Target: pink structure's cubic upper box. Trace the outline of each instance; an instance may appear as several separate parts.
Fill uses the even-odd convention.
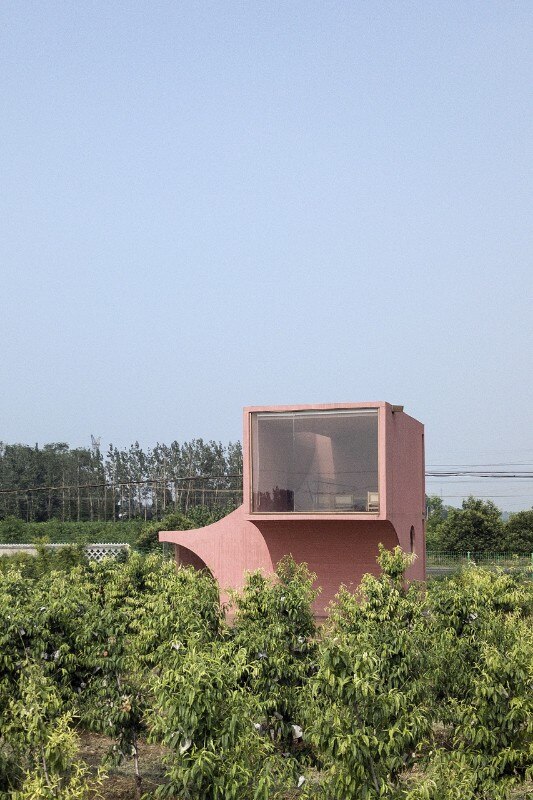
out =
[[[422,519],[425,507],[424,458],[424,436],[422,424],[403,412],[403,408],[383,402],[250,407],[244,409],[243,432],[243,502],[250,519],[288,519],[293,518],[324,519],[328,517],[351,520],[388,519],[401,512],[403,506],[409,507],[411,514],[415,503]]]
[[[422,424],[405,413],[402,407],[383,402],[249,407],[244,409],[243,430],[243,505],[219,522],[195,531],[162,532],[159,539],[176,544],[176,558],[181,563],[208,568],[224,589],[242,587],[246,571],[258,569],[271,573],[282,556],[290,554],[298,561],[306,561],[323,589],[315,610],[320,617],[341,583],[355,587],[365,572],[377,572],[376,558],[379,542],[390,548],[399,544],[405,552],[414,552],[416,559],[408,574],[409,579],[425,578],[425,519],[424,434]]]

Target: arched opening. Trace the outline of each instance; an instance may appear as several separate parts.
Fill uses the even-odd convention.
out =
[[[414,552],[415,534],[415,530],[414,526],[411,526],[410,531],[410,549],[411,553]]]
[[[199,571],[205,570],[213,577],[211,571],[205,562],[193,551],[181,545],[175,545],[175,558],[177,566],[190,566]]]

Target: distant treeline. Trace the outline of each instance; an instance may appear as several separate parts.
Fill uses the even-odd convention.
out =
[[[503,521],[501,510],[491,501],[471,496],[465,499],[459,509],[444,505],[442,499],[437,496],[428,496],[427,501],[427,514],[426,543],[428,551],[439,552],[464,553],[469,552],[473,554],[490,552],[499,553],[533,554],[533,509],[512,513],[507,521]]]
[[[51,443],[44,446],[0,443],[0,519],[15,517],[30,522],[40,522],[55,519],[63,521],[108,521],[158,518],[172,511],[186,512],[198,505],[216,508],[237,506],[241,501],[242,485],[242,450],[240,442],[224,443],[195,439],[186,443],[173,442],[169,445],[159,444],[144,451],[137,441],[128,448],[121,449],[110,445],[105,455],[99,448],[72,448],[66,443]]]

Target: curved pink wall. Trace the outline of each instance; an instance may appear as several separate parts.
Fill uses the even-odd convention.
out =
[[[203,528],[185,531],[161,532],[159,536],[160,541],[170,542],[186,548],[203,561],[220,585],[222,602],[227,600],[226,588],[240,588],[244,585],[245,573],[261,569],[268,573],[272,572],[274,567],[266,543],[258,531],[246,521],[242,506],[221,520]],[[179,549],[175,556],[180,563],[191,563],[180,559]]]
[[[244,585],[246,573],[260,569],[266,574],[272,573],[281,557],[290,554],[298,562],[306,562],[312,572],[317,574],[316,586],[323,589],[315,604],[316,616],[323,616],[327,606],[342,584],[355,589],[365,573],[378,574],[377,558],[379,542],[390,550],[399,543],[407,553],[411,550],[411,527],[414,532],[414,551],[418,558],[408,572],[408,579],[425,580],[425,505],[423,425],[403,412],[393,411],[391,404],[381,403],[245,408],[243,484],[244,503],[235,511],[216,523],[197,530],[160,532],[159,540],[176,544],[176,560],[181,563],[209,569],[221,588],[221,602],[227,602],[227,589],[240,589]],[[298,514],[294,513],[250,514],[250,476],[249,419],[252,411],[351,408],[373,407],[379,409],[379,429],[380,513],[353,514]]]
[[[201,529],[160,533],[160,540],[176,544],[176,561],[199,568],[207,567],[221,587],[221,602],[228,602],[228,589],[240,589],[244,585],[246,573],[260,569],[266,574],[271,574],[282,557],[289,554],[299,563],[304,562],[317,574],[316,586],[322,590],[315,603],[315,614],[323,616],[327,607],[342,583],[354,590],[366,572],[378,574],[377,559],[379,542],[390,549],[399,543],[393,526],[388,521],[302,520],[253,522],[248,519],[242,506],[221,521]]]

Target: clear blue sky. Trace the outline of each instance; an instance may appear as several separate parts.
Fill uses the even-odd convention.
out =
[[[116,445],[201,438],[227,440],[241,437],[241,407],[250,404],[389,399],[426,424],[427,464],[533,463],[532,99],[532,2],[272,2],[31,2],[4,0],[0,10],[0,197],[1,345],[0,440],[89,445],[91,432]],[[461,493],[493,494],[500,507],[511,509],[533,506],[532,481],[466,484],[436,481],[427,487],[458,505]]]

